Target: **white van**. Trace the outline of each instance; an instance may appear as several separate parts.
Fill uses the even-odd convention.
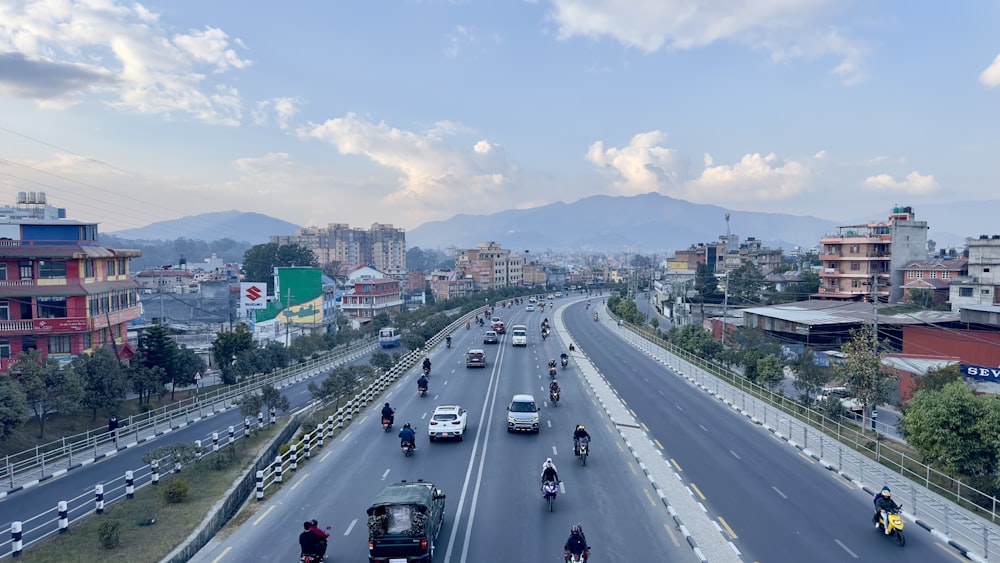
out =
[[[513,347],[521,346],[526,347],[527,343],[527,329],[526,325],[518,324],[511,327],[511,342]]]

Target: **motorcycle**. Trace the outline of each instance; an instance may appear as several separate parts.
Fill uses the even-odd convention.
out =
[[[549,330],[547,329],[543,329],[541,333],[543,340],[546,339],[549,335]]]
[[[430,375],[431,368],[428,366],[424,366],[423,368],[423,372],[425,377],[429,377]]]
[[[584,558],[582,553],[578,554],[569,554],[564,558],[567,563],[583,563],[588,560]],[[589,552],[588,555],[589,557]]]
[[[412,442],[408,441],[402,441],[401,444],[401,448],[403,453],[405,457],[411,457],[412,453],[415,448]]]
[[[599,316],[598,312],[595,311],[594,315],[593,316],[594,320],[597,321],[599,320]]]
[[[550,378],[555,379],[555,378],[557,374],[557,370],[555,366],[550,366],[549,371]]]
[[[553,512],[554,503],[558,493],[558,486],[556,482],[552,481],[544,481],[542,487],[543,496],[547,503],[549,512]]]
[[[905,546],[905,538],[902,531],[904,526],[904,523],[899,513],[902,508],[901,504],[898,509],[887,513],[889,533],[885,534],[885,524],[880,511],[878,519],[879,532],[887,536],[893,538],[900,547]]]
[[[583,437],[579,439],[577,446],[575,454],[579,457],[583,466],[585,466],[587,458],[589,455],[589,438]]]
[[[560,397],[560,392],[558,391],[550,391],[550,399],[553,405],[554,406],[558,406],[558,402]]]
[[[446,338],[446,348],[450,349],[452,341],[449,337],[447,340]]]
[[[425,387],[418,387],[418,394],[421,398],[426,396],[427,388]]]
[[[382,424],[383,428],[386,433],[390,432],[392,428],[392,421],[390,418],[384,417],[382,419]]]
[[[565,368],[568,366],[568,357],[564,356],[562,357],[561,358],[561,365],[564,369]]]
[[[323,559],[322,556],[315,554],[301,554],[300,559],[300,563],[322,563]]]
[[[471,327],[471,324],[468,320],[466,323],[466,327],[468,331]]]

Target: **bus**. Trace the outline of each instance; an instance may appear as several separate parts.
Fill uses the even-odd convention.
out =
[[[383,348],[387,348],[398,347],[400,344],[400,333],[399,329],[391,327],[386,327],[379,330],[379,345]]]

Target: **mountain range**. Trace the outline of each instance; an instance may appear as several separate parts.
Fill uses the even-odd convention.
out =
[[[459,214],[447,220],[427,222],[406,232],[407,246],[429,249],[470,248],[481,242],[494,241],[505,248],[534,251],[625,251],[641,253],[666,252],[689,247],[696,243],[717,241],[727,230],[726,217],[729,213],[729,229],[743,241],[752,236],[771,248],[814,248],[822,236],[833,232],[840,226],[886,219],[889,211],[850,221],[834,221],[813,216],[731,210],[714,205],[692,203],[654,193],[633,196],[590,196],[571,203],[559,202],[528,209],[511,209],[489,214]],[[233,211],[207,213],[154,223],[145,227],[109,233],[121,238],[144,240],[171,240],[182,238],[211,241],[225,238],[257,244],[266,243],[270,235],[291,235],[301,226],[258,213]],[[930,227],[929,237],[937,242],[939,248],[961,246],[965,237],[994,233],[967,232],[971,225],[991,225],[1000,201],[938,204],[915,209],[918,220],[927,220]]]

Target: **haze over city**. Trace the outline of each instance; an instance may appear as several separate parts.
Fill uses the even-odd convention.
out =
[[[258,212],[303,225],[392,223],[407,229],[462,213],[489,213],[603,194],[632,195],[651,192],[734,209],[816,215],[831,219],[882,218],[895,203],[927,208],[935,203],[994,199],[1000,175],[995,163],[1000,95],[1000,39],[996,33],[1000,6],[978,2],[948,4],[843,1],[603,0],[344,2],[58,1],[8,0],[0,6],[0,198],[11,204],[19,191],[43,191],[72,218],[100,222],[102,231],[114,231],[187,215],[232,209]]]

